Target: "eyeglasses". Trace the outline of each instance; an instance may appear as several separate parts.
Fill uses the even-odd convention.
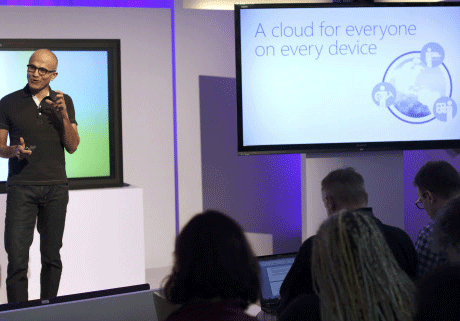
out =
[[[48,70],[44,68],[38,68],[35,66],[31,64],[27,65],[29,74],[30,73],[34,73],[37,69],[40,76],[43,76],[49,73],[55,72],[57,70]]]
[[[421,199],[425,196],[425,193],[423,193],[422,196],[420,196],[415,202],[415,206],[416,204],[417,208],[421,209],[425,209],[423,203]]]
[[[424,209],[424,206],[421,200],[421,198],[419,198],[419,200],[418,198],[416,202],[415,200],[415,206],[416,204],[417,208],[422,209]]]

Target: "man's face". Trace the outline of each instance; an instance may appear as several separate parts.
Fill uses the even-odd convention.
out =
[[[321,192],[322,194],[322,199],[328,215],[329,216],[333,214],[335,210],[335,205],[331,198],[329,197],[327,192],[326,192],[323,188]]]
[[[57,72],[47,72],[46,74],[42,75],[39,74],[39,68],[43,68],[49,71],[52,71],[56,69],[56,64],[53,56],[46,52],[36,51],[31,57],[29,61],[29,65],[32,65],[37,68],[34,72],[27,71],[27,76],[29,87],[32,93],[36,94],[45,89],[47,90],[49,83],[57,76]]]

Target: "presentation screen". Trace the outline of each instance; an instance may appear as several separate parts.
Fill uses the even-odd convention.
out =
[[[393,150],[460,148],[460,118],[458,114],[460,75],[460,18],[460,3],[456,2],[358,4],[336,2],[324,4],[235,5],[238,124],[238,154],[333,151]]]
[[[27,66],[30,57],[36,49],[45,48],[52,50],[58,58],[57,76],[50,84],[52,90],[59,90],[70,96],[73,100],[80,139],[80,143],[76,152],[71,155],[65,152],[67,173],[70,183],[70,188],[85,188],[119,186],[123,184],[121,149],[121,106],[120,83],[120,40],[24,39],[0,39],[0,75],[0,97],[24,88],[27,83]],[[0,181],[6,182],[8,174],[8,159],[0,159]]]

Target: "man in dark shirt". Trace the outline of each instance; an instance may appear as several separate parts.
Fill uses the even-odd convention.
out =
[[[364,187],[364,181],[361,175],[352,168],[345,168],[332,171],[322,180],[322,198],[329,216],[342,210],[349,210],[353,211],[357,210],[370,216],[374,219],[382,232],[390,248],[401,268],[413,279],[416,277],[417,269],[417,257],[414,246],[407,233],[396,227],[385,225],[373,215],[372,209],[367,207],[368,197]],[[280,291],[280,302],[277,311],[280,316],[287,306],[297,297],[304,294],[310,294],[314,295],[313,283],[311,269],[311,260],[313,240],[315,236],[311,236],[302,245],[291,268],[281,286]]]
[[[27,77],[28,83],[25,88],[5,96],[0,102],[0,157],[9,158],[9,169],[7,185],[7,202],[5,226],[5,248],[8,255],[7,277],[6,281],[8,302],[28,301],[28,283],[27,274],[30,246],[32,242],[35,224],[40,235],[40,245],[42,268],[40,277],[41,289],[41,300],[57,296],[62,268],[62,264],[59,251],[62,246],[62,241],[68,197],[68,183],[66,175],[64,149],[71,153],[75,152],[79,143],[79,138],[72,99],[59,91],[52,91],[48,83],[57,77],[57,59],[53,52],[46,49],[40,49],[33,53],[27,66]],[[8,134],[11,145],[7,146]]]

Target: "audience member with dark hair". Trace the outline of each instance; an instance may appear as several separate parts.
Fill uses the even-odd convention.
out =
[[[414,185],[417,189],[418,199],[415,203],[418,208],[425,209],[431,220],[435,220],[437,214],[442,207],[450,200],[460,196],[460,176],[457,170],[450,164],[444,161],[429,161],[419,170],[414,179]],[[433,223],[431,222],[420,231],[415,244],[419,262],[418,271],[418,276],[422,277],[445,265],[449,262],[448,256],[444,252],[437,249],[433,237]]]
[[[371,208],[367,207],[368,196],[365,190],[363,177],[352,168],[345,168],[332,171],[323,179],[321,184],[323,201],[329,216],[342,210],[360,210],[361,213],[365,213],[370,219],[374,221],[382,233],[398,264],[411,278],[415,278],[417,270],[417,257],[414,246],[407,233],[398,228],[384,224],[374,216]],[[280,302],[277,311],[280,317],[287,305],[300,295],[307,294],[314,294],[311,267],[311,262],[312,248],[315,236],[312,236],[303,243],[290,270],[282,284],[280,290]]]
[[[437,212],[433,226],[433,242],[434,246],[448,254],[449,262],[450,266],[446,265],[427,275],[419,281],[416,304],[417,312],[414,321],[433,321],[438,320],[449,321],[460,320],[460,224],[460,198],[452,198]]]
[[[460,264],[460,198],[454,198],[447,203],[439,212],[434,223],[434,233],[435,245],[437,245],[439,249],[445,251],[448,255],[450,263]]]
[[[417,283],[418,291],[416,297],[416,313],[413,321],[456,321],[460,320],[460,265],[456,264],[449,266],[445,266],[425,277]]]
[[[210,210],[193,217],[186,225],[177,237],[175,242],[174,263],[172,270],[164,285],[164,294],[171,303],[183,305],[168,317],[167,321],[179,321],[184,320],[253,321],[257,319],[248,315],[244,312],[248,305],[257,301],[260,286],[259,275],[259,266],[241,228],[236,221],[219,212]]]
[[[373,217],[364,212],[357,211],[343,211],[329,217],[320,227],[313,242],[312,261],[312,266],[315,290],[320,299],[321,321],[329,320],[346,321],[350,320],[371,321],[411,320],[414,312],[414,303],[415,285],[405,272],[400,268]]]

